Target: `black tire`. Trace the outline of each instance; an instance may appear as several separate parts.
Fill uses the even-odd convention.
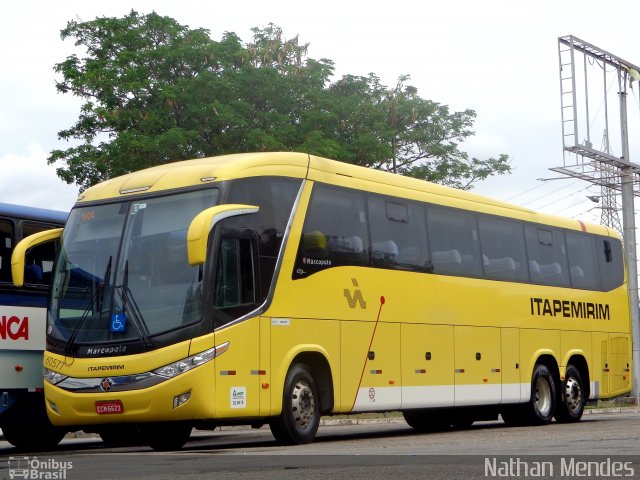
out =
[[[320,419],[320,408],[317,387],[308,367],[303,364],[295,364],[288,372],[284,388],[281,414],[269,423],[271,431],[278,443],[288,445],[308,444],[312,442],[318,430]]]
[[[556,421],[563,423],[573,423],[577,422],[581,419],[586,403],[586,391],[579,370],[572,365],[568,365],[565,374],[565,379],[561,384],[558,394],[558,401],[555,414]]]
[[[145,440],[140,430],[136,424],[127,424],[123,425],[109,426],[98,431],[98,433],[104,443],[110,447],[118,447],[137,446],[146,444]]]
[[[529,402],[529,423],[533,425],[542,425],[550,423],[554,417],[556,405],[556,386],[552,374],[545,365],[539,364],[535,368],[532,378],[531,393],[531,398]]]
[[[549,424],[552,420],[555,414],[557,397],[555,382],[551,373],[545,365],[541,364],[536,364],[532,377],[531,384],[531,392],[530,399],[526,404],[511,405],[505,406],[501,413],[502,417],[506,424],[513,426],[530,425],[542,425]]]
[[[409,426],[415,429],[428,432],[435,432],[449,429],[452,423],[450,415],[448,413],[435,411],[421,410],[407,410],[402,412],[405,420]]]
[[[45,451],[55,449],[66,433],[66,430],[55,427],[50,424],[35,426],[4,426],[2,430],[5,440],[21,450],[32,452],[41,451]]]
[[[509,426],[519,426],[526,425],[526,410],[528,406],[526,404],[518,405],[507,405],[502,408],[501,414],[503,421]]]
[[[148,446],[157,451],[168,451],[179,450],[190,438],[192,427],[191,423],[177,422],[160,422],[156,423],[140,424],[139,427],[143,440]]]

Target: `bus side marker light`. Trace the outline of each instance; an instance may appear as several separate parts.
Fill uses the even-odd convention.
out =
[[[220,371],[220,375],[223,376],[232,376],[236,375],[236,371],[234,370],[223,370],[225,371]]]
[[[488,380],[488,378],[483,378],[483,382],[486,383],[488,383],[489,378]]]
[[[455,371],[453,372],[462,374],[466,371],[463,369],[455,369]]]
[[[268,384],[270,383],[262,383],[261,386],[263,389],[268,389],[270,385]]]
[[[24,369],[25,368],[21,365],[15,365],[15,371],[18,372],[22,372]]]
[[[187,402],[190,398],[191,394],[191,392],[186,392],[181,394],[174,397],[173,402],[173,409],[175,409]]]
[[[415,372],[417,374],[425,374],[427,373],[426,369],[416,369]]]

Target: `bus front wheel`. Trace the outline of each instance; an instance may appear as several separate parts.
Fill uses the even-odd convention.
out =
[[[158,423],[139,424],[141,436],[145,443],[154,450],[159,451],[166,451],[179,450],[189,440],[192,429],[192,425],[188,423],[178,422],[158,422]]]
[[[2,432],[7,442],[22,450],[29,451],[43,451],[52,449],[56,447],[66,434],[66,431],[53,426],[47,422],[47,424],[34,427],[16,426],[6,426],[2,428]]]
[[[582,416],[586,402],[584,385],[580,373],[576,367],[569,365],[566,370],[565,379],[561,384],[560,389],[557,408],[555,413],[555,417],[558,422],[567,423],[578,422]]]
[[[279,443],[287,445],[307,444],[312,442],[318,430],[320,418],[319,398],[316,384],[308,367],[303,364],[296,364],[288,371],[283,394],[282,413],[272,420],[269,425],[273,435]]]

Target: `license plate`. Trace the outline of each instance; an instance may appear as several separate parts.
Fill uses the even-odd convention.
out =
[[[123,413],[124,410],[122,402],[119,400],[115,400],[111,401],[96,401],[95,408],[96,406],[96,413],[101,415],[108,414],[118,414]]]

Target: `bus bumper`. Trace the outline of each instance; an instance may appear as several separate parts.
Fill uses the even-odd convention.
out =
[[[210,419],[215,416],[213,361],[151,387],[135,390],[111,392],[87,393],[70,391],[60,388],[45,381],[45,400],[48,417],[54,426],[74,426],[122,423],[134,423]]]

